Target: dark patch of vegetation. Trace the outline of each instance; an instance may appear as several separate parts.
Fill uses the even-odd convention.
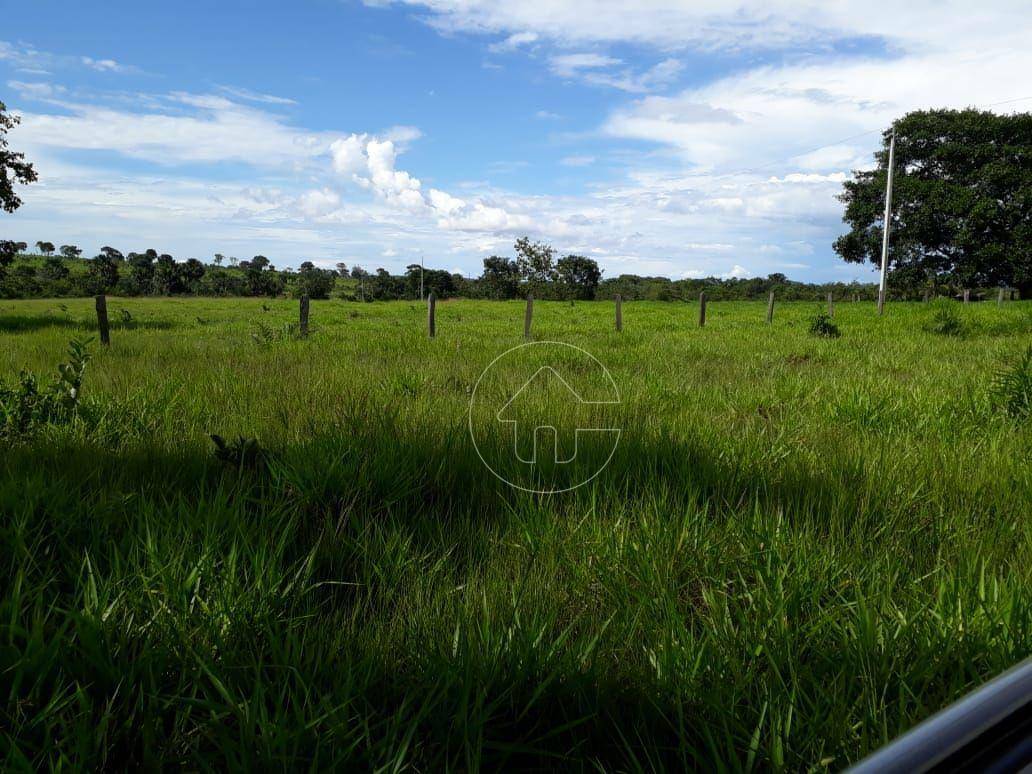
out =
[[[808,329],[810,335],[819,337],[830,338],[837,338],[841,335],[838,327],[827,313],[821,312],[811,318]]]
[[[937,299],[933,304],[932,318],[927,327],[930,332],[945,336],[961,336],[965,331],[965,325],[957,312],[955,303],[945,299]]]

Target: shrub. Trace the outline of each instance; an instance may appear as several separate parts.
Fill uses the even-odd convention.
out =
[[[938,299],[933,304],[932,319],[926,328],[931,332],[939,335],[950,336],[959,336],[964,333],[965,325],[957,313],[954,302],[944,299]]]
[[[1029,346],[1022,357],[1013,366],[1003,369],[997,373],[993,383],[992,392],[995,403],[1010,416],[1023,420],[1032,416],[1032,346]]]
[[[841,335],[837,326],[828,314],[821,312],[811,318],[809,329],[810,335],[828,338],[837,338]]]
[[[11,438],[33,434],[45,425],[67,424],[76,416],[82,382],[89,356],[86,347],[89,341],[73,340],[69,343],[69,362],[58,365],[58,377],[47,387],[41,389],[35,376],[23,370],[16,385],[10,388],[0,382],[0,438]]]

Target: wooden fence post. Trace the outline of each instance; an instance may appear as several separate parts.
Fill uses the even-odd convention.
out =
[[[699,312],[699,327],[704,327],[705,323],[706,309],[706,295],[704,290],[699,295],[699,301],[700,305]]]
[[[435,321],[436,295],[434,291],[431,291],[428,296],[428,332],[429,338],[434,338],[436,333]]]
[[[965,288],[963,291],[963,300],[964,304],[969,303],[970,297],[970,289]]]
[[[299,310],[299,315],[300,335],[307,338],[309,330],[309,314],[310,300],[308,295],[302,295],[300,299]]]
[[[622,322],[622,298],[620,294],[615,295],[615,324],[617,332],[621,332],[623,327]]]
[[[998,293],[998,301],[997,299],[998,306],[1002,305],[1004,300],[1004,287],[1000,287]]]
[[[532,328],[533,306],[533,298],[532,294],[528,294],[526,300],[524,323],[524,338],[530,341]]]
[[[879,289],[877,305],[878,315],[882,315],[883,314],[885,298],[885,292]]]
[[[827,292],[827,312],[829,317],[834,317],[834,299],[833,292]]]
[[[769,292],[766,317],[766,321],[767,325],[772,324],[775,300],[775,294],[773,290]]]
[[[109,322],[107,312],[106,299],[106,295],[97,295],[95,301],[95,305],[98,322],[100,341],[102,345],[110,346]]]

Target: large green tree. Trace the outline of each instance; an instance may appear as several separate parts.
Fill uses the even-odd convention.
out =
[[[32,164],[24,161],[24,154],[8,150],[7,132],[20,122],[20,117],[7,114],[5,104],[0,100],[0,208],[9,212],[13,212],[21,205],[21,199],[15,194],[14,182],[25,184],[37,181],[37,175],[33,168]]]
[[[895,164],[889,256],[890,271],[900,280],[907,278],[909,282],[943,282],[963,287],[1007,285],[1017,287],[1023,298],[1032,297],[1032,114],[1001,115],[972,109],[914,111],[896,122]],[[846,207],[843,219],[851,229],[834,243],[834,250],[849,262],[880,262],[890,129],[883,134],[883,148],[876,153],[877,169],[855,172],[840,196]]]
[[[561,294],[565,297],[586,300],[594,300],[602,273],[596,261],[587,257],[575,255],[569,255],[558,260],[556,267],[556,272]]]

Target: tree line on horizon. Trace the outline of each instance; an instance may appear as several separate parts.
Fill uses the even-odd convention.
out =
[[[358,265],[337,264],[335,269],[321,268],[306,260],[298,269],[277,269],[265,255],[242,260],[217,254],[209,264],[193,258],[182,261],[153,249],[126,253],[105,245],[95,257],[86,260],[77,246],[38,241],[33,253],[26,242],[9,243],[10,260],[0,266],[0,298],[72,297],[105,294],[132,296],[301,297],[363,301],[416,300],[432,291],[438,298],[515,299],[531,295],[540,300],[583,300],[608,299],[676,301],[694,299],[703,289],[712,300],[757,299],[775,289],[784,300],[821,299],[830,291],[841,297],[873,298],[877,287],[872,283],[798,283],[779,273],[753,278],[698,278],[674,280],[666,277],[623,274],[605,280],[595,260],[572,254],[556,259],[556,251],[546,244],[523,237],[515,242],[515,258],[492,256],[483,260],[483,273],[476,278],[411,263],[400,276],[379,268],[371,273]]]

